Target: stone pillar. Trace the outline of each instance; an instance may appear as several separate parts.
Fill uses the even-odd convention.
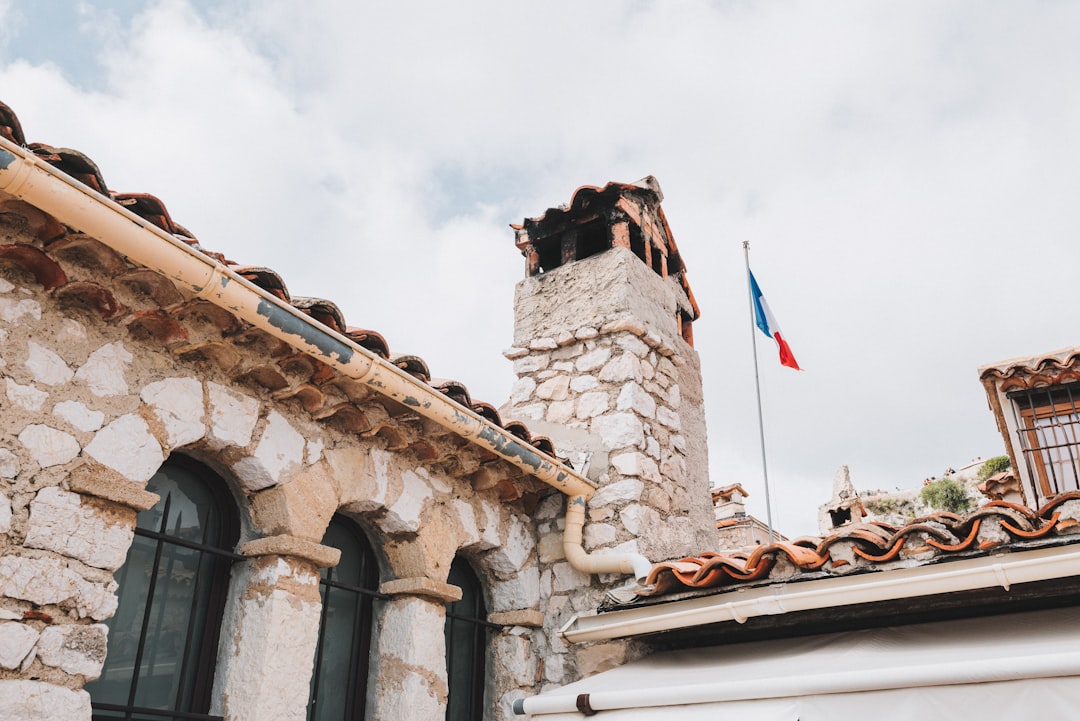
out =
[[[315,651],[317,646],[321,607],[318,567],[335,565],[340,555],[337,550],[290,536],[277,536],[255,540],[242,546],[240,552],[254,558],[235,567],[229,606],[223,628],[212,712],[223,715],[227,721],[301,721],[305,718]]]
[[[422,577],[396,580],[382,584],[380,592],[393,597],[385,603],[379,622],[377,659],[378,669],[374,703],[374,721],[398,721],[403,718],[412,721],[441,721],[445,720],[448,691],[445,638],[445,603],[461,599],[460,588]]]

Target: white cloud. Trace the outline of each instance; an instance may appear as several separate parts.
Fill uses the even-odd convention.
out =
[[[509,365],[498,352],[509,343],[512,288],[523,273],[508,224],[568,200],[576,186],[657,175],[667,195],[665,207],[703,313],[695,334],[703,359],[714,483],[743,482],[753,494],[751,508],[763,516],[741,241],[751,240],[754,268],[806,373],[778,368],[768,343],[760,344],[774,505],[782,530],[810,531],[837,466],[848,462],[857,488],[907,486],[975,455],[995,455],[1001,446],[974,371],[979,364],[1077,343],[1067,271],[1080,265],[1078,187],[1080,104],[1069,69],[1080,65],[1080,49],[1071,36],[1080,5],[1043,2],[1037,12],[1000,2],[784,3],[553,2],[523,6],[489,0],[466,3],[230,2],[197,9],[181,0],[165,0],[124,18],[87,3],[80,17],[84,33],[100,42],[102,78],[85,91],[67,68],[12,58],[0,65],[0,87],[31,139],[78,148],[97,160],[113,189],[155,192],[208,249],[281,270],[293,294],[327,296],[341,305],[350,323],[383,332],[393,349],[426,357],[434,374],[463,380],[477,397],[499,404],[509,391]],[[15,12],[0,0],[0,18]]]

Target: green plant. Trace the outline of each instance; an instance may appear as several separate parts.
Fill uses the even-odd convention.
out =
[[[961,483],[948,477],[944,477],[925,485],[920,492],[920,498],[932,508],[959,514],[969,511],[972,506],[972,500],[968,497],[965,486]]]
[[[983,481],[1000,472],[1011,468],[1011,461],[1008,455],[1000,455],[988,459],[980,468],[978,472],[978,480]]]

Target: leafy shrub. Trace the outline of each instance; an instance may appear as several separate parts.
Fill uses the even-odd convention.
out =
[[[1011,460],[1006,454],[989,458],[980,468],[978,472],[978,481],[984,481],[994,475],[1011,467]]]
[[[972,499],[968,497],[965,485],[949,477],[945,477],[924,485],[920,493],[920,499],[934,509],[960,514],[970,511],[973,505]]]

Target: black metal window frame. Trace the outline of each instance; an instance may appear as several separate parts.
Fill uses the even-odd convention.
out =
[[[188,540],[167,532],[171,499],[171,495],[163,500],[161,527],[155,530],[136,527],[133,534],[155,541],[152,571],[143,601],[144,607],[140,632],[133,665],[135,670],[141,667],[158,577],[166,544],[203,552],[218,559],[206,580],[202,575],[196,576],[196,596],[199,584],[209,581],[207,608],[219,622],[224,608],[233,562],[248,560],[228,548]],[[93,721],[187,720],[198,721],[223,721],[223,716],[209,714],[220,627],[220,623],[208,624],[203,628],[199,656],[194,665],[195,682],[189,705],[206,711],[167,710],[134,705],[138,687],[138,674],[134,675],[125,705],[91,701]],[[221,527],[219,537],[223,546],[235,546],[239,536],[239,520],[234,503],[218,477],[201,464],[182,456],[172,456],[162,466],[162,470],[173,464],[201,477],[207,476],[211,479],[205,485],[220,513]],[[183,704],[184,679],[188,673],[188,653],[196,631],[190,623],[184,640],[183,665],[174,706]]]
[[[344,583],[334,578],[335,568],[324,569],[320,579],[320,591],[322,606],[307,718],[311,720],[317,718],[319,689],[322,678],[326,635],[330,630],[328,623],[331,595],[335,590],[358,596],[352,623],[349,657],[348,686],[339,692],[345,695],[345,707],[343,721],[362,721],[366,708],[374,618],[374,601],[391,598],[378,592],[379,574],[376,556],[369,540],[354,522],[343,516],[335,515],[331,522],[353,537],[361,554],[361,585]],[[348,549],[338,549],[345,553]]]
[[[454,559],[447,582],[462,588],[462,600],[446,604],[445,634],[448,692],[446,721],[481,721],[484,716],[488,632],[503,627],[488,621],[483,586],[480,579],[466,559],[460,556]],[[454,632],[464,628],[467,632],[459,635]],[[465,640],[465,648],[461,648],[460,640]]]
[[[1080,485],[1080,383],[1073,383],[1040,387],[1010,393],[1019,444],[1027,471],[1041,499],[1069,490],[1077,490]]]

